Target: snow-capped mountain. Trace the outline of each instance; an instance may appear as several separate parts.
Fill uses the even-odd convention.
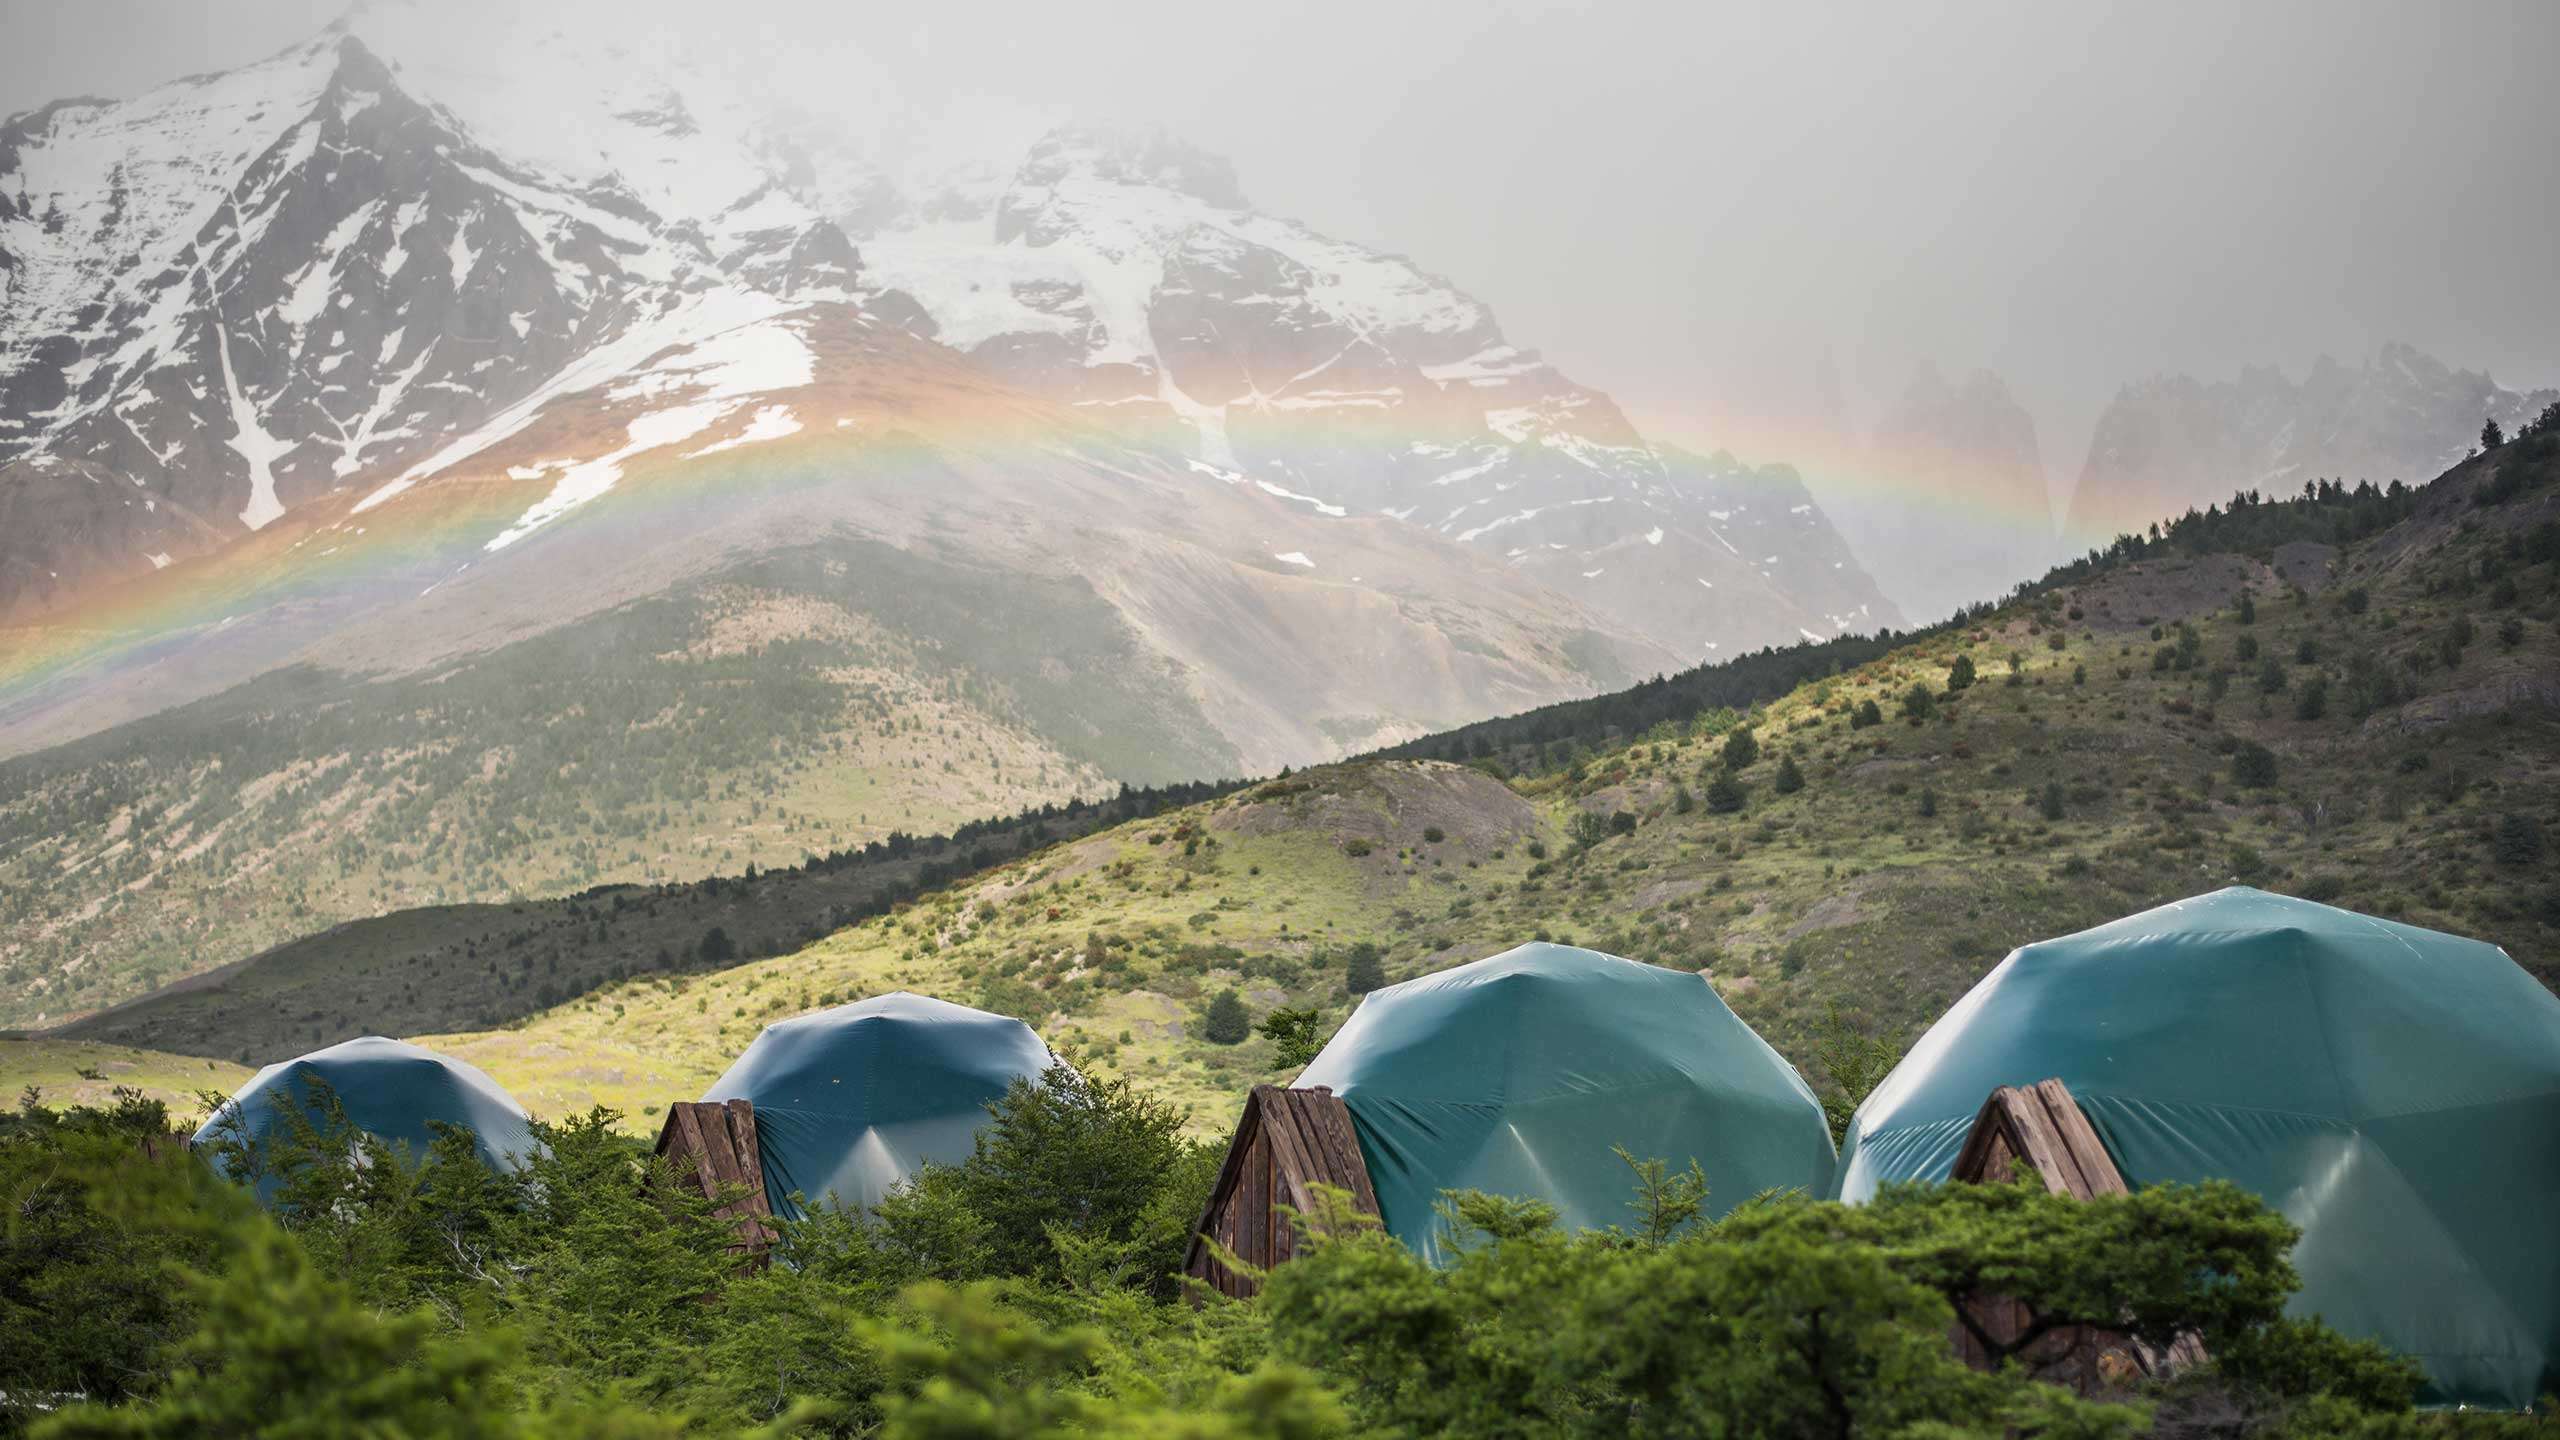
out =
[[[2101,416],[2070,508],[2067,534],[2083,545],[2097,544],[2191,509],[2224,502],[2238,489],[2288,493],[2315,479],[2420,483],[2458,460],[2476,444],[2486,418],[2510,432],[2560,397],[2556,391],[2519,392],[2499,387],[2486,373],[2458,370],[2405,344],[2389,343],[2363,365],[2345,366],[2324,355],[2298,383],[2273,367],[2248,367],[2234,380],[2208,382],[2181,375],[2161,376],[2124,388]]]
[[[0,476],[0,611],[33,609],[92,578],[215,548],[322,494],[404,470],[520,399],[602,377],[659,347],[671,313],[734,319],[793,299],[845,294],[855,258],[841,231],[795,204],[749,194],[705,222],[661,218],[615,175],[579,182],[531,168],[480,147],[449,111],[414,100],[361,40],[337,32],[254,67],[177,82],[130,103],[63,101],[0,127]]]
[[[541,21],[457,64],[432,7],[379,3],[271,60],[118,101],[66,100],[0,126],[0,607],[0,733],[9,749],[85,732],[300,661],[379,673],[510,642],[773,548],[844,532],[1088,586],[1178,675],[1240,765],[1294,763],[1741,649],[1902,623],[1792,473],[1650,445],[1614,406],[1505,339],[1485,306],[1416,266],[1251,210],[1229,166],[1162,135],[1091,131],[997,108],[932,135],[831,132],[678,55],[635,53]]]

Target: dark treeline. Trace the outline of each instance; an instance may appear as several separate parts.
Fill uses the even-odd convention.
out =
[[[1910,631],[1883,630],[1763,650],[1648,680],[1621,691],[1472,724],[1374,752],[1374,756],[1490,763],[1506,773],[1543,773],[1567,768],[1589,752],[1634,740],[1662,726],[1684,727],[1718,710],[1748,711],[1797,688],[1860,667],[1912,643],[1978,626],[2006,609],[2146,560],[2234,553],[2264,556],[2283,544],[2308,541],[2340,546],[2375,534],[2414,515],[2424,492],[2394,480],[2386,486],[2321,479],[2306,483],[2301,494],[2271,499],[2253,490],[2237,492],[2227,505],[2209,506],[2118,539],[2018,586],[2001,600],[1976,602],[1938,623]],[[2510,465],[2481,493],[2484,504],[2519,493],[2529,483],[2548,483],[2549,471]],[[2560,431],[2536,431],[2536,448],[2517,459],[2548,461]]]
[[[420,908],[340,925],[252,957],[211,983],[181,984],[75,1022],[61,1032],[74,1037],[259,1063],[365,1033],[414,1034],[497,1027],[608,984],[644,975],[693,973],[789,952],[954,882],[1093,831],[1223,795],[1245,782],[1216,781],[1121,789],[1107,798],[1054,803],[922,838],[901,833],[782,866],[690,882],[600,886],[560,899]]]

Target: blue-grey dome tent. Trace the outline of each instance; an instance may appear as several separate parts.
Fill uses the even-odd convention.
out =
[[[393,1039],[368,1035],[263,1068],[198,1130],[191,1143],[201,1149],[224,1137],[263,1147],[288,1124],[289,1106],[317,1123],[315,1080],[323,1082],[355,1129],[422,1159],[433,1140],[431,1122],[461,1127],[473,1133],[480,1158],[494,1168],[517,1169],[535,1148],[526,1110],[489,1076],[468,1063]],[[267,1175],[258,1182],[261,1200],[272,1200],[275,1180]]]
[[[1834,1154],[1822,1107],[1792,1067],[1724,1004],[1706,978],[1568,946],[1534,942],[1496,956],[1372,992],[1295,1083],[1298,1088],[1330,1087],[1350,1111],[1386,1229],[1426,1259],[1440,1260],[1445,1242],[1436,1208],[1443,1190],[1473,1189],[1549,1202],[1567,1230],[1631,1223],[1635,1176],[1614,1150],[1684,1168],[1695,1159],[1708,1182],[1716,1215],[1768,1189],[1828,1190]]]
[[[969,1157],[989,1106],[1018,1078],[1036,1083],[1053,1060],[1046,1044],[1022,1021],[902,991],[771,1024],[703,1096],[705,1103],[741,1099],[751,1102],[768,1200],[775,1214],[796,1219],[806,1212],[792,1197],[867,1210],[929,1163],[957,1163]]]
[[[1992,1088],[2062,1079],[2132,1185],[2225,1178],[2260,1195],[2303,1229],[2293,1259],[2304,1280],[2293,1310],[2393,1346],[2425,1366],[2432,1401],[2522,1407],[2560,1383],[2560,1001],[2494,946],[2247,888],[2230,888],[2014,951],[1929,1031],[1858,1109],[1842,1161],[1842,1198],[1863,1201],[1884,1181],[1942,1179]]]

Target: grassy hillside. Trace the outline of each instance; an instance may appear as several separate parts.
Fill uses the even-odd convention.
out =
[[[130,1087],[166,1104],[172,1117],[183,1121],[202,1112],[196,1097],[204,1091],[234,1092],[251,1076],[251,1069],[225,1061],[99,1043],[46,1038],[0,1040],[0,1073],[5,1073],[12,1101],[33,1087],[42,1103],[56,1107],[109,1105],[117,1088]]]
[[[343,924],[50,1031],[60,1038],[218,1054],[247,1062],[290,1054],[359,1034],[499,1026],[629,975],[718,969],[742,959],[788,953],[847,924],[997,861],[1171,805],[1219,792],[1219,785],[1120,791],[1109,800],[1046,807],[1001,821],[973,822],[946,836],[915,839],[903,835],[810,859],[798,866],[679,884],[601,887],[560,899],[416,908]]]
[[[1222,1119],[1237,1088],[1277,1073],[1269,1040],[1215,1046],[1199,1034],[1207,1000],[1232,986],[1259,1016],[1282,1004],[1346,1015],[1345,962],[1356,942],[1376,944],[1393,980],[1546,936],[1706,972],[1735,1006],[1822,1084],[1817,1037],[1832,1005],[1894,1044],[1913,1037],[2013,945],[2238,881],[2496,940],[2548,983],[2560,983],[2560,905],[2548,836],[2560,829],[2560,532],[2547,459],[2521,484],[2480,463],[2415,496],[2332,497],[2198,518],[2187,538],[2076,569],[2032,595],[1795,690],[1752,714],[1708,709],[1614,745],[1540,745],[1552,767],[1502,782],[1484,770],[1393,759],[1306,772],[1054,849],[788,955],[715,975],[622,984],[508,1030],[445,1040],[542,1102],[660,1103],[711,1077],[770,1019],[903,984],[1025,1016],[1094,1065],[1138,1076]],[[1729,766],[1734,733],[1748,730],[1758,754]]]
[[[2010,947],[2228,883],[2247,882],[2496,941],[2547,983],[2560,984],[2560,488],[2560,463],[2511,447],[2416,493],[2334,493],[2199,516],[1906,644],[1822,673],[1757,709],[1648,709],[1642,732],[1614,735],[1608,700],[1573,708],[1551,735],[1529,716],[1442,741],[1475,762],[1381,759],[1290,775],[1018,858],[791,952],[716,972],[628,979],[504,1028],[426,1038],[482,1065],[541,1110],[613,1103],[640,1125],[666,1100],[691,1097],[772,1019],[897,987],[1023,1015],[1082,1061],[1193,1104],[1200,1129],[1223,1126],[1243,1085],[1282,1074],[1269,1039],[1211,1044],[1199,1022],[1214,995],[1235,988],[1258,1018],[1283,1005],[1347,1015],[1349,959],[1367,944],[1394,980],[1550,937],[1701,972],[1820,1086],[1823,1021],[1835,1006],[1873,1036],[1906,1044]]]
[[[377,680],[299,668],[60,749],[0,763],[0,1025],[57,1021],[235,961],[339,922],[409,907],[520,900],[611,884],[658,884],[774,867],[901,832],[917,835],[1117,787],[1233,772],[1233,755],[1089,589],[936,563],[881,544],[842,539],[789,552],[429,674]]]

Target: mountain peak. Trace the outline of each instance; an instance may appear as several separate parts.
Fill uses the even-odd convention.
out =
[[[1181,140],[1161,127],[1120,127],[1072,124],[1053,131],[1034,146],[1017,174],[1017,185],[1048,188],[1077,177],[1105,183],[1156,188],[1186,195],[1222,209],[1239,210],[1249,208],[1230,161]]]

